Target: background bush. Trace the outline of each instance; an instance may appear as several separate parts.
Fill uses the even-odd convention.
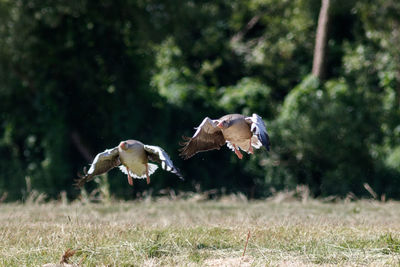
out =
[[[267,196],[273,189],[293,188],[298,184],[307,184],[315,196],[344,195],[351,191],[358,195],[367,194],[361,185],[366,182],[380,194],[400,198],[400,49],[400,4],[394,0],[364,1],[332,1],[327,58],[327,77],[322,81],[310,75],[320,0],[277,1],[172,1],[89,1],[0,0],[0,194],[8,192],[8,200],[20,199],[26,190],[27,178],[35,189],[55,198],[65,189],[71,198],[79,194],[72,186],[75,175],[96,153],[117,145],[120,140],[132,138],[164,147],[187,178],[183,184],[172,175],[159,171],[152,180],[153,193],[167,187],[183,190],[193,190],[198,183],[202,190],[217,188],[222,192],[241,191],[251,197]],[[217,118],[229,112],[257,113],[264,117],[271,136],[272,152],[257,151],[256,155],[239,160],[226,149],[200,154],[185,162],[178,158],[178,144],[182,135],[193,135],[193,129],[206,116]],[[110,191],[120,198],[133,198],[148,186],[138,181],[133,188],[127,187],[124,175],[116,170],[109,173]]]

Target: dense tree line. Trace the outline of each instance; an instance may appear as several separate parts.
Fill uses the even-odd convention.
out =
[[[193,190],[198,183],[203,190],[217,187],[221,192],[241,191],[251,197],[267,196],[273,190],[293,188],[298,184],[307,184],[315,196],[344,195],[350,192],[361,195],[366,193],[362,183],[368,183],[377,193],[400,198],[400,3],[394,0],[362,1],[331,0],[325,29],[326,39],[323,53],[324,75],[313,75],[314,50],[321,4],[321,0],[207,1],[120,1],[102,0],[98,1],[0,0],[0,195],[8,191],[8,199],[20,199],[26,192],[28,186],[55,198],[65,189],[72,198],[79,194],[72,185],[77,172],[98,152],[117,145],[119,141],[132,138],[164,147],[186,178],[186,182],[177,181],[173,175],[157,172],[150,185],[154,192],[167,187],[183,190]],[[231,112],[248,114],[256,112],[264,118],[271,136],[272,152],[261,151],[240,161],[226,149],[200,154],[187,161],[179,160],[177,148],[182,135],[190,136],[203,117],[217,118]],[[133,198],[137,193],[150,188],[144,183],[136,183],[134,189],[128,187],[123,174],[113,170],[108,177],[112,193],[121,198]]]

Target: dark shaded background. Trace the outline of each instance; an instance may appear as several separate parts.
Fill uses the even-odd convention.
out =
[[[214,188],[226,193],[240,191],[251,197],[265,197],[273,190],[292,189],[298,184],[307,184],[314,196],[367,194],[362,183],[368,183],[378,194],[400,199],[400,2],[393,0],[361,1],[332,0],[326,58],[326,73],[324,81],[310,75],[320,4],[320,0],[290,0],[240,1],[235,0],[191,1],[122,1],[100,0],[58,1],[42,0],[22,1],[0,0],[0,194],[8,193],[8,200],[22,199],[30,187],[45,193],[51,198],[57,198],[62,190],[67,190],[69,197],[76,197],[79,192],[72,185],[76,175],[97,153],[115,146],[123,139],[136,139],[148,144],[163,146],[186,177],[185,183],[165,171],[157,171],[149,187],[144,181],[137,181],[134,188],[128,187],[125,176],[117,170],[111,171],[108,176],[112,194],[119,198],[132,199],[140,192],[152,188],[155,195],[162,188],[193,191],[197,183],[202,190]],[[258,150],[256,155],[239,160],[227,149],[199,154],[187,161],[180,160],[177,149],[182,135],[193,135],[193,129],[206,116],[217,118],[231,111],[251,115],[254,111],[264,118],[271,137],[272,151]],[[91,182],[86,188],[91,189],[97,184]]]

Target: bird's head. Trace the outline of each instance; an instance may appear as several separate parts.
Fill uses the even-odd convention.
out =
[[[128,149],[128,145],[126,141],[122,141],[119,145],[119,147],[123,150],[127,150]]]
[[[230,121],[226,120],[218,120],[220,121],[216,121],[218,122],[217,127],[219,127],[221,129],[225,129],[229,127],[230,125]]]

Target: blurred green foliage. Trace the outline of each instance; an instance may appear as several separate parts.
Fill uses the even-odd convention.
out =
[[[92,156],[99,152],[117,145],[119,141],[133,138],[148,144],[163,146],[186,177],[183,183],[170,174],[160,171],[156,173],[150,185],[154,192],[167,187],[192,191],[198,183],[203,190],[217,188],[220,192],[241,191],[252,197],[266,196],[272,191],[307,184],[315,196],[354,193],[358,195],[367,194],[362,185],[367,182],[379,194],[400,198],[400,3],[394,0],[362,1],[332,1],[327,60],[327,77],[323,82],[310,75],[320,0],[185,1],[118,1],[104,0],[96,1],[0,0],[0,195],[7,191],[9,199],[20,199],[27,189],[26,180],[30,181],[32,188],[55,198],[65,189],[71,198],[80,193],[72,187],[75,173],[88,163],[82,148]],[[183,134],[189,136],[205,116],[216,118],[232,111],[249,115],[254,112],[264,117],[271,137],[272,152],[261,150],[241,161],[226,149],[199,154],[185,162],[178,158],[178,144]],[[143,182],[136,182],[134,188],[127,187],[125,175],[116,170],[109,173],[110,192],[121,198],[134,198],[149,187]],[[86,186],[93,189],[95,183]]]

